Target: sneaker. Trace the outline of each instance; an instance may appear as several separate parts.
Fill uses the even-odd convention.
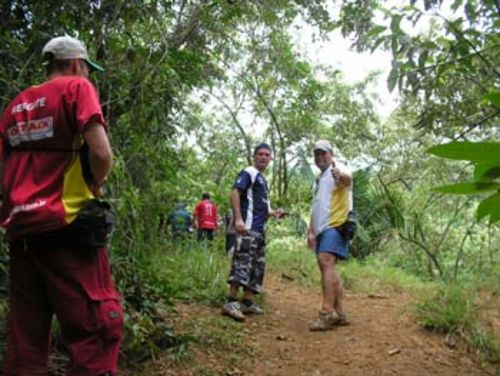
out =
[[[264,314],[264,310],[255,303],[253,302],[249,305],[248,305],[241,303],[240,306],[241,312],[243,312],[245,314]]]
[[[334,328],[338,319],[338,315],[334,311],[326,313],[321,311],[319,313],[319,317],[315,320],[310,323],[309,328],[310,331],[323,331],[335,329]]]
[[[235,301],[231,302],[227,302],[223,305],[222,310],[223,314],[228,316],[234,319],[234,320],[242,322],[245,321],[245,317],[241,310],[240,305],[238,301]]]
[[[338,326],[345,326],[350,325],[350,321],[348,315],[345,313],[341,313],[343,314],[337,314],[334,324]]]

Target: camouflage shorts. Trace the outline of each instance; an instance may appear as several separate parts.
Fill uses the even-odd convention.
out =
[[[246,236],[237,235],[236,247],[233,256],[231,270],[228,279],[228,283],[233,284],[238,284],[256,293],[262,292],[262,287],[265,269],[265,236],[261,233],[252,231]]]

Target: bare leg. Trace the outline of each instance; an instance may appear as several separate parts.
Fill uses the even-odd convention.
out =
[[[239,290],[239,284],[230,284],[229,295],[231,298],[236,299],[237,299],[238,294]]]
[[[253,291],[248,289],[245,289],[244,292],[243,299],[247,300],[251,300],[253,299],[253,295],[254,295]]]
[[[334,303],[336,302],[335,295],[335,279],[336,275],[334,262],[335,258],[332,254],[326,253],[318,253],[318,264],[320,269],[321,275],[322,299],[322,306],[321,311],[326,312],[331,312],[334,307]]]
[[[334,309],[339,316],[343,316],[344,314],[343,299],[344,293],[343,288],[343,284],[339,274],[338,273],[336,267],[334,263],[334,273],[333,286],[335,298],[334,305]]]

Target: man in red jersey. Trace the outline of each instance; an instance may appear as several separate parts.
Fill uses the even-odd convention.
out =
[[[76,240],[71,224],[76,218],[79,212],[91,199],[100,196],[102,186],[112,167],[112,153],[107,134],[108,128],[103,115],[96,90],[88,78],[90,71],[103,69],[90,61],[85,47],[79,40],[65,36],[51,39],[42,50],[48,74],[48,81],[24,90],[8,105],[0,121],[0,175],[2,183],[3,202],[0,212],[0,224],[5,227],[10,253],[9,298],[10,310],[5,375],[38,375],[47,374],[50,345],[50,328],[53,315],[57,316],[70,358],[69,375],[117,375],[118,354],[123,332],[123,310],[111,278],[107,248],[90,249]],[[90,177],[85,174],[81,159],[85,158],[90,171]],[[84,142],[88,148],[86,155],[80,151]]]
[[[202,241],[206,239],[213,240],[214,235],[214,231],[217,227],[218,217],[217,208],[214,202],[210,200],[210,193],[202,193],[202,199],[197,205],[194,210],[193,215],[193,219],[194,225],[197,229],[197,237],[198,241]]]

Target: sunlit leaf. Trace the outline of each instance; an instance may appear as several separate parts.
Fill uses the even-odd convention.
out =
[[[500,143],[486,142],[452,142],[447,144],[439,145],[429,148],[427,152],[443,158],[462,160],[466,160],[479,163],[486,162],[500,162]]]

